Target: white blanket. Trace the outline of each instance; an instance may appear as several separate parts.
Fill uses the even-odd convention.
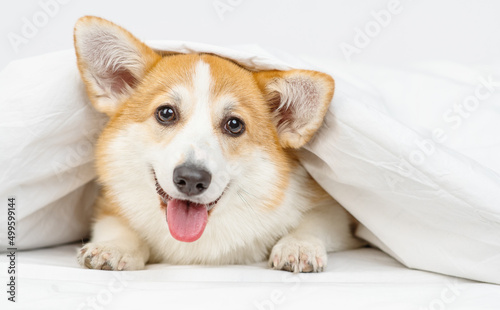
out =
[[[335,96],[324,126],[302,154],[303,163],[313,176],[364,225],[359,234],[409,267],[433,271],[487,282],[500,283],[500,165],[498,161],[500,157],[500,99],[499,84],[487,81],[500,79],[488,72],[481,78],[472,79],[466,74],[450,77],[450,70],[428,76],[415,71],[397,72],[382,69],[368,70],[363,78],[350,76],[345,68],[325,67],[314,68],[328,72],[336,79]],[[14,62],[0,73],[0,135],[2,150],[0,161],[1,181],[0,197],[3,201],[15,195],[18,203],[18,247],[24,249],[59,244],[80,239],[87,234],[89,209],[95,194],[95,186],[91,181],[95,175],[92,168],[92,145],[105,119],[90,108],[78,76],[72,50]],[[230,58],[251,69],[268,69],[307,68],[311,66],[283,54],[274,56],[253,45],[230,49],[199,44],[171,41],[151,42],[158,49],[180,52],[210,52]],[[375,78],[375,88],[362,81]],[[6,239],[0,239],[2,248],[6,247]]]
[[[426,75],[415,71],[394,71],[381,68],[364,68],[365,76],[377,84],[378,95],[360,91],[368,87],[354,80],[347,84],[337,74],[337,87],[332,106],[326,118],[326,124],[308,147],[302,161],[311,174],[365,226],[358,233],[409,267],[427,270],[500,284],[500,182],[500,77],[486,71],[484,76],[472,76],[466,68],[450,66],[446,73],[428,70]],[[335,76],[333,67],[330,73]]]

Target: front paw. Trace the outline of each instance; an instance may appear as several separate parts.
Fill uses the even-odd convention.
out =
[[[325,247],[322,241],[315,237],[297,238],[293,236],[286,236],[279,241],[273,248],[269,260],[269,264],[273,269],[290,271],[295,273],[302,272],[322,272],[326,266],[327,260],[327,255]]]
[[[81,266],[89,269],[112,270],[135,270],[144,269],[145,263],[139,254],[132,251],[128,251],[111,243],[103,242],[101,243],[88,243],[79,250],[77,259]]]

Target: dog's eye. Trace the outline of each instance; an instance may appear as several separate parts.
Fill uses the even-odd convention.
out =
[[[245,130],[245,126],[243,122],[240,119],[233,117],[226,121],[224,128],[227,132],[233,136],[237,136],[241,135],[244,131]]]
[[[173,122],[177,120],[177,114],[175,110],[172,106],[166,105],[165,106],[161,106],[157,108],[156,113],[156,118],[159,123],[164,124],[170,124]]]

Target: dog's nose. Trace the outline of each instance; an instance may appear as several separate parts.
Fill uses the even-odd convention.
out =
[[[175,168],[173,174],[173,181],[178,190],[183,193],[189,196],[193,196],[198,195],[204,192],[209,186],[211,182],[211,174],[207,171],[194,166],[188,165],[183,165]]]

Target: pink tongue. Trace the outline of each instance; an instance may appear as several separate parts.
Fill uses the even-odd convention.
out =
[[[205,205],[188,202],[183,200],[172,199],[168,201],[167,208],[167,221],[171,235],[177,240],[185,242],[193,242],[200,238],[205,228],[208,217],[208,212]]]

